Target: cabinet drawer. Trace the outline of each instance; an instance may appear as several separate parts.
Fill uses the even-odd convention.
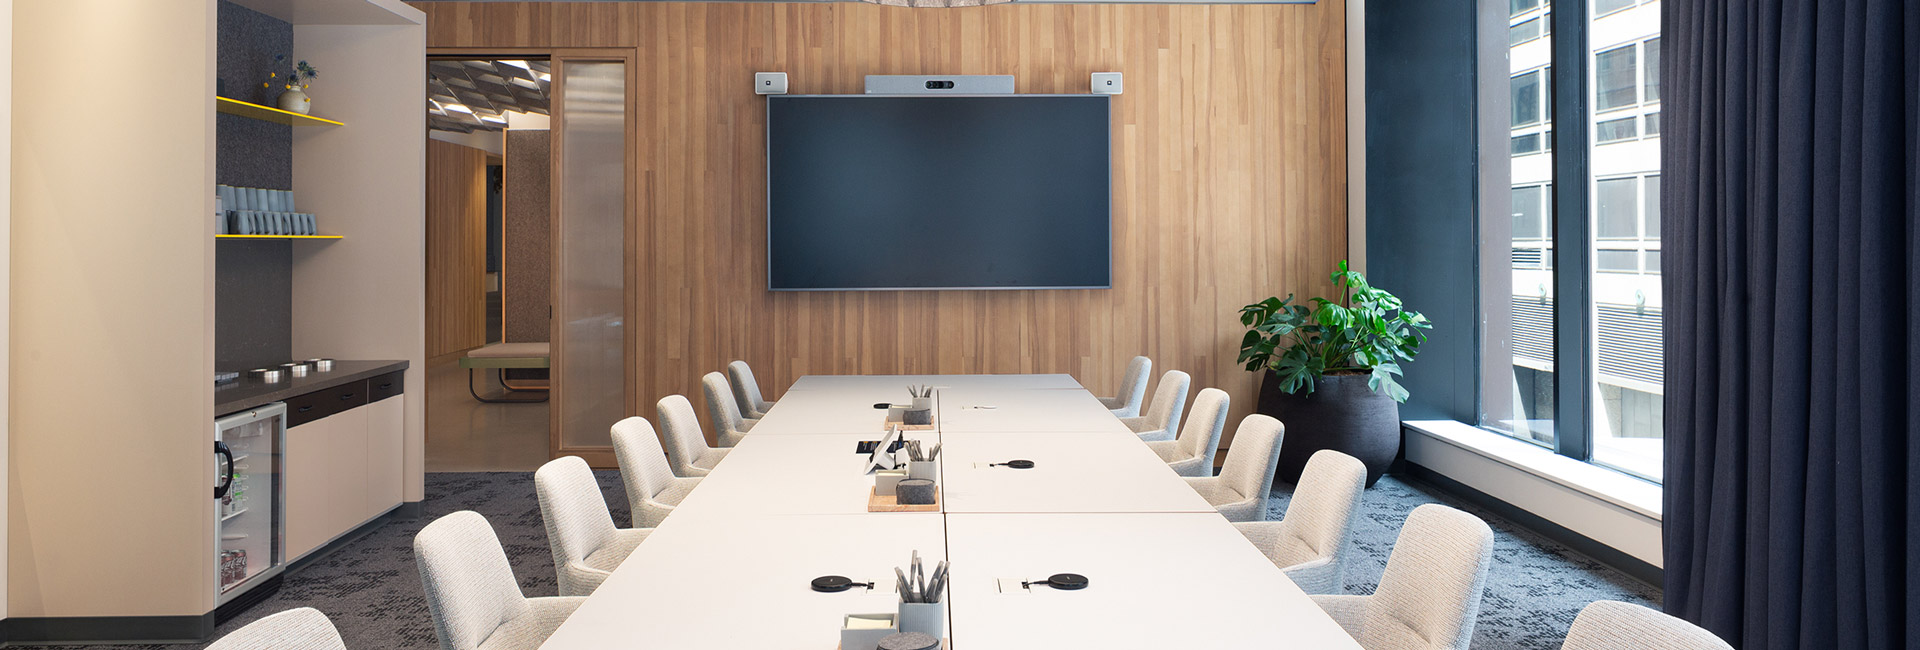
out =
[[[392,397],[400,395],[404,392],[404,371],[397,371],[374,377],[368,380],[368,388],[369,402],[377,402]]]
[[[367,381],[356,381],[287,399],[287,425],[291,428],[353,408],[368,404]]]

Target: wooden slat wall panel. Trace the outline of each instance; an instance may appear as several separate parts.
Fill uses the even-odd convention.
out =
[[[1343,1],[1324,0],[1314,5],[1007,5],[959,9],[909,9],[850,3],[418,3],[429,16],[429,46],[471,48],[636,47],[640,251],[631,331],[640,369],[635,389],[643,416],[663,394],[697,394],[699,376],[739,357],[750,362],[771,394],[808,373],[898,373],[1069,372],[1097,393],[1111,394],[1128,358],[1147,353],[1161,370],[1180,369],[1233,394],[1235,419],[1251,411],[1258,379],[1233,363],[1240,334],[1236,308],[1266,295],[1331,291],[1326,275],[1346,250]],[[794,93],[860,93],[866,74],[1015,74],[1020,93],[1086,93],[1091,71],[1125,72],[1126,94],[1117,99],[1114,138],[1115,288],[1103,291],[772,293],[765,290],[764,101],[750,91],[754,71],[786,71]]]
[[[485,298],[486,151],[435,140],[429,140],[427,150],[427,355],[431,357],[458,352],[486,344]]]

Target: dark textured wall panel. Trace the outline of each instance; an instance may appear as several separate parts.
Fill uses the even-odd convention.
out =
[[[237,370],[284,362],[291,357],[291,243],[283,241],[227,241],[216,246],[216,369]],[[218,4],[218,74],[227,97],[271,105],[279,91],[261,88],[277,54],[292,54],[292,25],[224,0]],[[219,113],[216,125],[216,183],[236,186],[291,190],[291,127]]]
[[[507,132],[504,153],[505,166],[502,286],[503,320],[503,340],[507,342],[546,342],[550,336],[551,243],[549,214],[550,154],[549,132],[544,130],[515,130]]]
[[[229,240],[218,243],[216,255],[216,369],[241,370],[286,362],[291,358],[290,330],[291,242],[282,240]]]
[[[1477,241],[1475,106],[1474,2],[1467,0],[1430,0],[1421,2],[1371,3],[1367,8],[1367,244],[1369,279],[1433,321],[1433,329],[1417,360],[1405,364],[1403,383],[1412,396],[1401,408],[1402,418],[1477,421],[1478,360]]]
[[[272,59],[277,54],[292,55],[292,29],[291,24],[223,0],[219,4],[218,76],[224,89],[224,96],[273,106],[280,88],[262,88],[270,72],[278,71]],[[291,189],[291,126],[221,114],[217,118],[217,145],[216,182],[234,186]]]

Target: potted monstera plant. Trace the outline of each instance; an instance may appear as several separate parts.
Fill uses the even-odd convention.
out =
[[[1414,359],[1432,324],[1420,313],[1403,309],[1401,299],[1369,284],[1364,275],[1342,261],[1330,277],[1339,293],[1336,298],[1312,298],[1308,304],[1292,304],[1293,297],[1271,297],[1241,308],[1241,322],[1247,327],[1238,358],[1249,372],[1264,372],[1256,410],[1280,420],[1286,428],[1276,480],[1296,482],[1309,457],[1320,449],[1333,449],[1359,458],[1368,468],[1367,486],[1374,484],[1397,455],[1400,440],[1398,407],[1409,395],[1396,379],[1402,373],[1400,362]]]

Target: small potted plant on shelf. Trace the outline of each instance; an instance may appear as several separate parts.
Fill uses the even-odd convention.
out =
[[[1370,285],[1362,273],[1350,270],[1345,260],[1329,277],[1340,291],[1338,299],[1312,298],[1311,306],[1292,304],[1293,297],[1273,297],[1242,307],[1240,320],[1249,330],[1243,338],[1238,359],[1249,372],[1264,372],[1256,411],[1276,418],[1287,426],[1276,479],[1295,483],[1311,454],[1322,449],[1333,449],[1359,458],[1368,468],[1367,486],[1373,485],[1397,455],[1400,440],[1398,406],[1409,394],[1395,379],[1402,371],[1399,362],[1413,359],[1432,325],[1422,314],[1404,309],[1399,298]]]
[[[284,88],[276,103],[281,109],[302,114],[309,114],[312,99],[303,91],[318,77],[317,69],[304,60],[296,62],[283,80],[278,71],[270,72],[270,80],[262,84],[270,89],[277,82]],[[287,55],[276,55],[274,68],[281,68],[286,65]]]

